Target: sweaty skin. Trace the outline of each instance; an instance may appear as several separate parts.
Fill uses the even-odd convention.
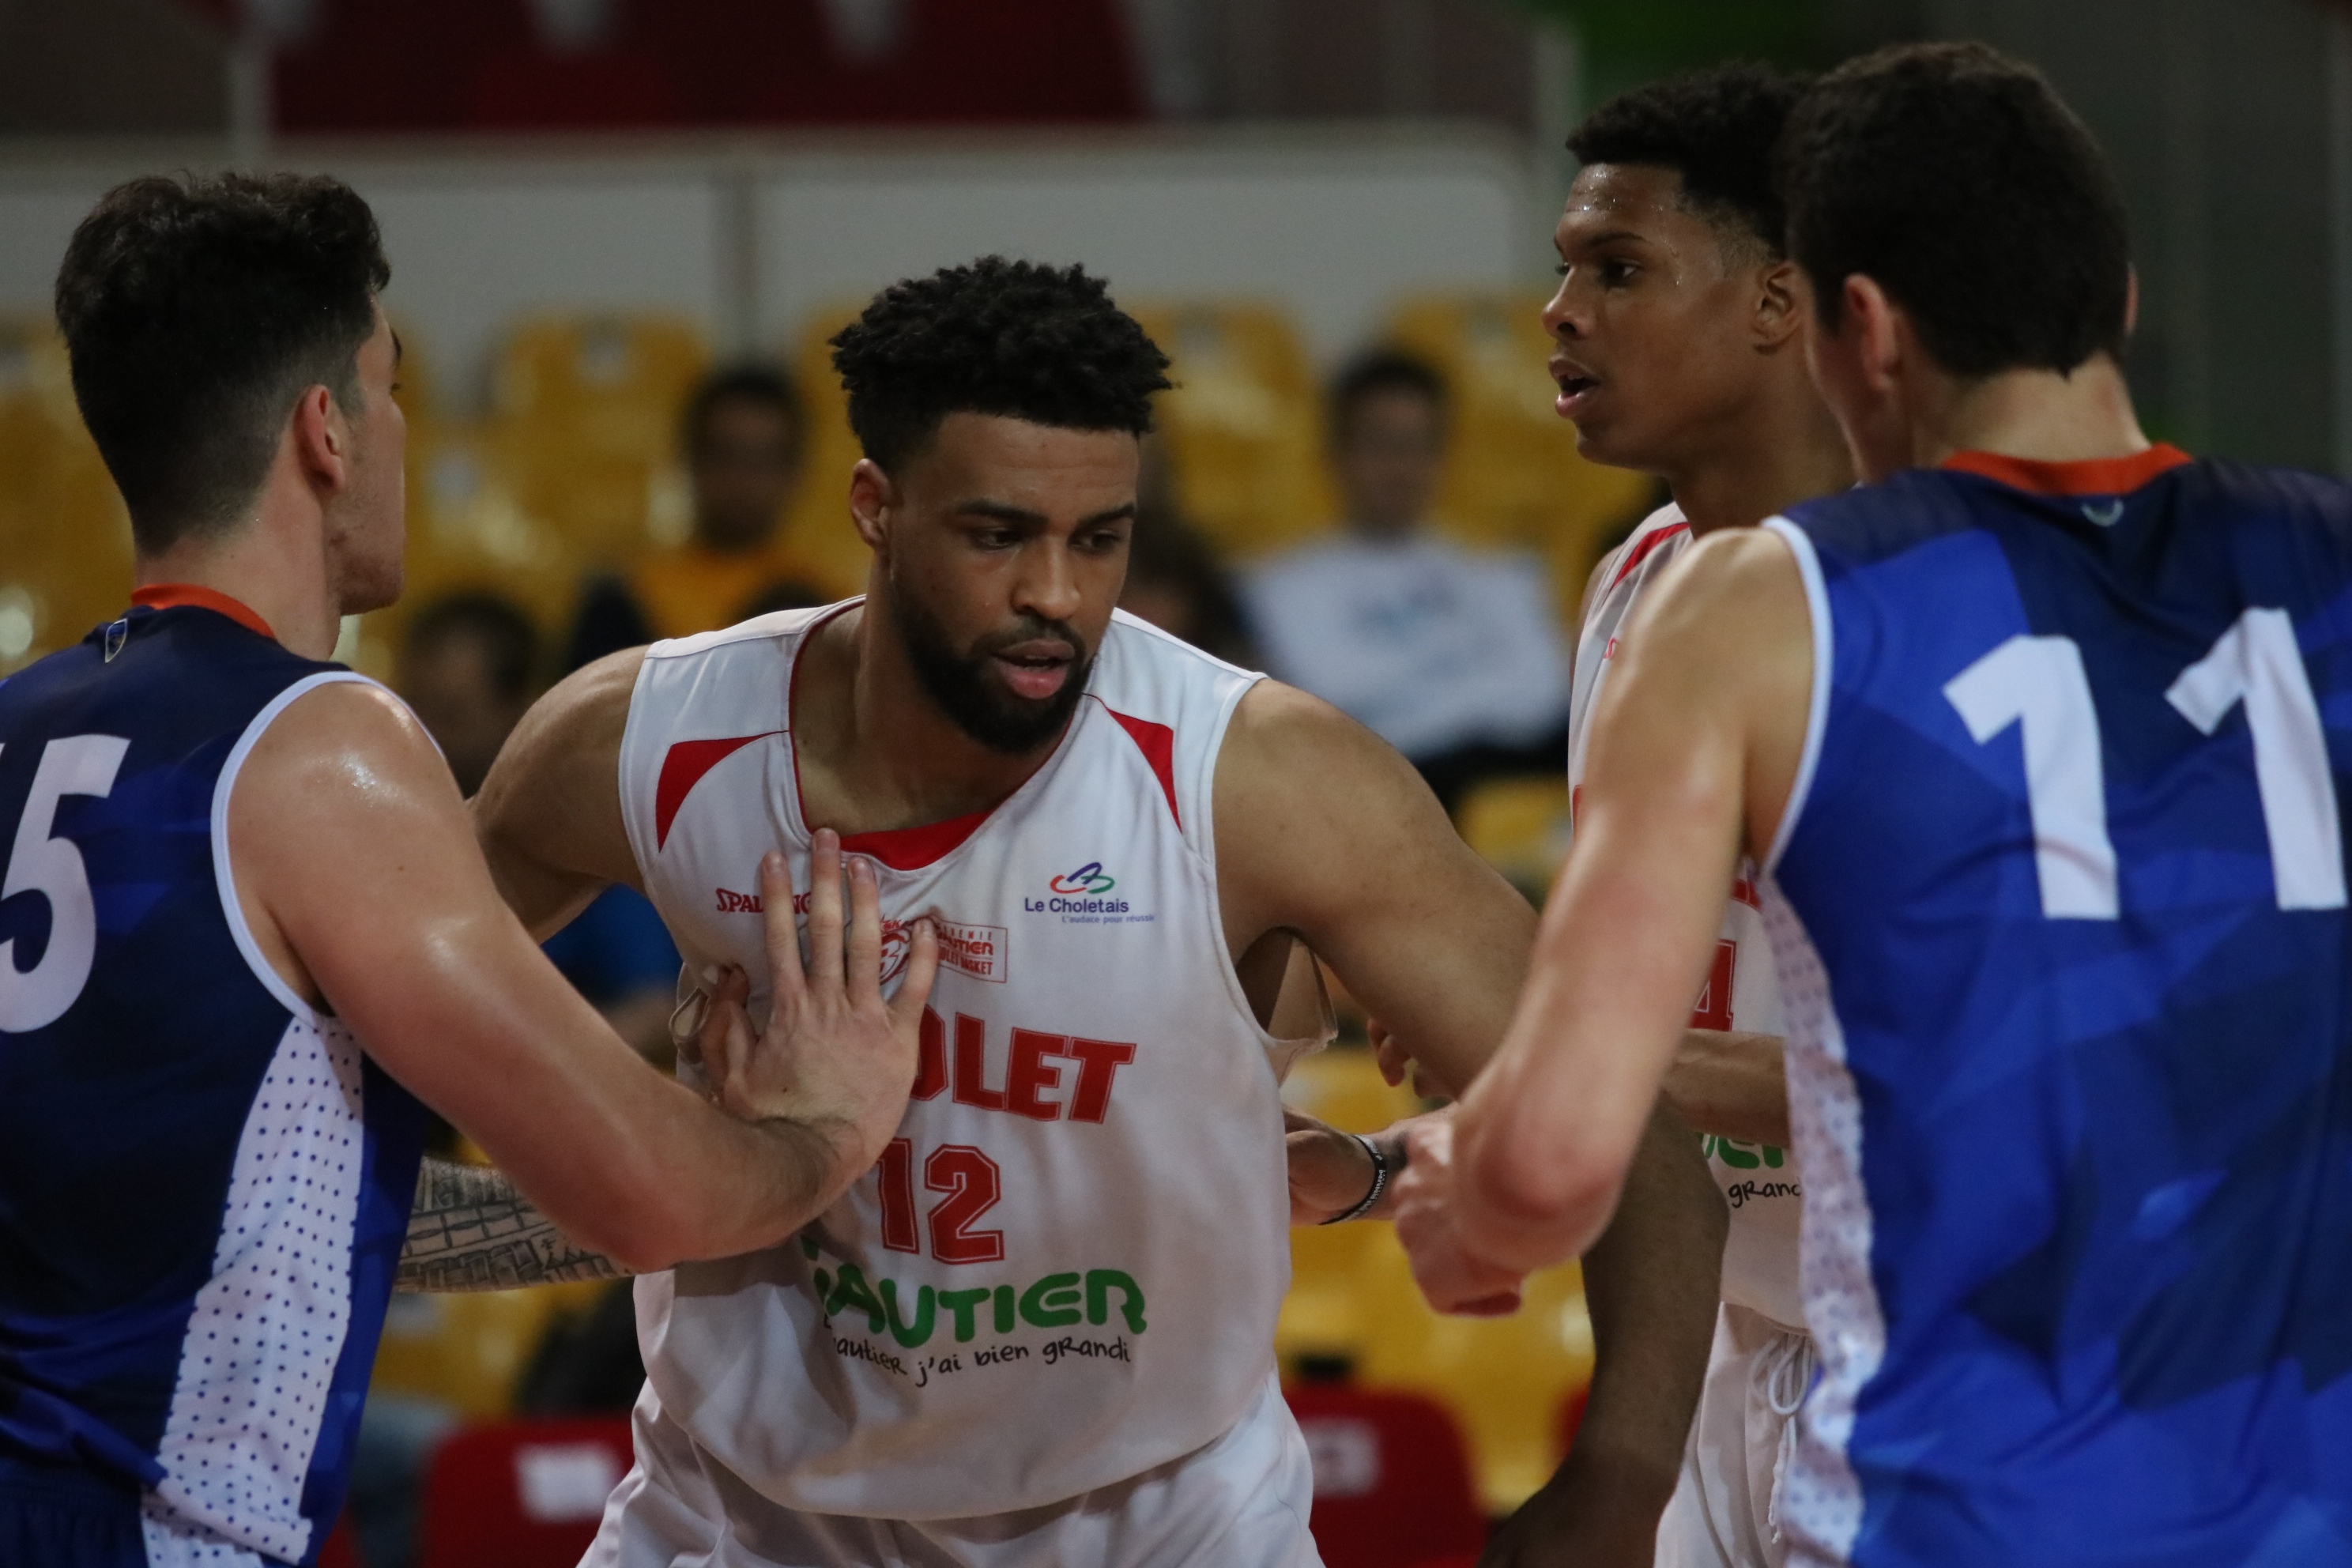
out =
[[[1067,626],[1087,648],[1099,648],[1123,577],[1137,466],[1135,438],[958,412],[898,476],[861,462],[851,483],[851,514],[876,556],[866,605],[825,623],[803,656],[795,720],[808,819],[848,833],[902,828],[995,805],[1048,757],[1058,739],[1010,757],[972,742],[927,695],[913,673],[893,603],[918,602],[958,648],[991,647],[1002,689],[1043,701],[1074,676],[1076,650],[1051,634],[999,645],[1023,626]],[[1272,682],[1259,682],[1238,704],[1216,766],[1213,801],[1227,948],[1258,1016],[1268,1017],[1296,943],[1302,941],[1455,1082],[1473,1079],[1500,1038],[1535,927],[1534,911],[1463,844],[1418,776],[1393,750],[1328,704]],[[1601,1368],[1580,1450],[1593,1498],[1586,1526],[1599,1561],[1639,1563],[1674,1478],[1707,1354],[1724,1213],[1688,1130],[1662,1114],[1609,1236],[1586,1262]],[[535,933],[556,927],[607,881],[636,882],[617,799],[619,744],[640,653],[628,651],[580,672],[543,698],[509,742],[476,804],[476,823],[501,891]],[[1371,1167],[1355,1142],[1312,1129],[1293,1134],[1295,1195],[1300,1146],[1324,1157],[1323,1214],[1351,1205],[1369,1187]]]
[[[554,971],[497,897],[449,770],[408,710],[380,689],[343,681],[296,698],[257,742],[231,789],[227,828],[239,905],[262,956],[292,992],[347,1022],[383,1069],[469,1134],[573,1243],[643,1269],[768,1245],[806,1223],[866,1168],[902,1112],[915,1067],[918,1016],[878,998],[879,915],[871,883],[851,894],[859,917],[803,984],[789,921],[769,941],[779,1004],[756,1047],[738,1018],[720,1017],[705,1038],[725,1065],[717,1105],[651,1072]],[[247,520],[226,531],[195,534],[139,562],[140,582],[205,586],[246,604],[294,651],[321,660],[333,647],[341,616],[388,605],[400,589],[403,419],[392,395],[399,351],[382,314],[358,355],[356,410],[317,385],[298,399]],[[871,953],[864,982],[845,978],[844,963]]]

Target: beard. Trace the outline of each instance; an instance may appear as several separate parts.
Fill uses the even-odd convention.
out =
[[[986,635],[966,651],[956,648],[940,620],[892,582],[888,584],[891,609],[917,677],[929,697],[966,735],[986,748],[1004,754],[1024,754],[1048,743],[1062,732],[1086,690],[1094,655],[1068,624],[1024,615],[1014,627]],[[1044,637],[1062,640],[1076,651],[1060,688],[1047,699],[1025,699],[1005,688],[991,670],[995,651]]]

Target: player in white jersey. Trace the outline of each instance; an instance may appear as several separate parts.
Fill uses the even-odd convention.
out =
[[[550,929],[612,880],[645,889],[698,974],[758,968],[754,866],[780,846],[798,868],[830,835],[877,869],[887,917],[937,924],[941,964],[908,1115],[873,1172],[789,1247],[641,1279],[637,1302],[649,1384],[637,1411],[638,1465],[614,1497],[591,1561],[598,1564],[1311,1563],[1306,1452],[1275,1384],[1272,1344],[1292,1218],[1378,1210],[1410,1138],[1294,1134],[1286,1203],[1281,1037],[1265,1026],[1301,940],[1448,1073],[1467,1080],[1496,1041],[1532,936],[1532,911],[1464,847],[1407,763],[1339,712],[1113,613],[1135,506],[1138,446],[1166,360],[1085,273],[989,259],[888,289],[835,344],[865,458],[849,479],[849,512],[875,557],[866,597],[615,656],[557,688],[525,721],[487,783],[477,818],[503,889],[534,929]],[[1597,1562],[1643,1563],[1702,1374],[1721,1214],[1687,1134],[1667,1117],[1647,1142],[1634,1190],[1588,1269],[1604,1334],[1583,1531]]]
[[[1573,674],[1569,773],[1572,795],[1583,783],[1593,715],[1634,608],[1697,535],[1758,523],[1784,506],[1852,482],[1843,438],[1807,380],[1791,268],[1782,253],[1769,156],[1799,89],[1761,67],[1717,68],[1639,89],[1609,102],[1580,126],[1569,143],[1582,163],[1557,233],[1563,282],[1544,318],[1556,341],[1560,413],[1576,423],[1586,457],[1659,475],[1675,497],[1601,562],[1587,590]],[[1659,1568],[1777,1568],[1782,1560],[1774,1505],[1791,1421],[1814,1368],[1798,1282],[1801,1178],[1790,1152],[1780,1051],[1781,1012],[1751,868],[1744,869],[1724,908],[1712,966],[1664,1092],[1696,1129],[1729,1213],[1715,1351],[1675,1494],[1660,1522]],[[1541,1494],[1502,1531],[1488,1562],[1538,1562],[1564,1511],[1556,1496]]]

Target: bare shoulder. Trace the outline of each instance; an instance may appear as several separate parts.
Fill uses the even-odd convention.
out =
[[[588,750],[618,757],[635,688],[647,651],[641,647],[608,655],[572,673],[540,698],[519,723],[506,752],[519,756],[536,752],[570,759]]]
[[[1699,541],[1645,598],[1626,635],[1625,666],[1595,727],[1606,727],[1612,749],[1624,752],[1648,730],[1659,745],[1688,752],[1701,734],[1717,735],[1743,753],[1748,845],[1759,857],[1776,840],[1779,820],[1791,792],[1802,751],[1811,704],[1814,658],[1811,616],[1802,573],[1788,542],[1761,527],[1727,530]]]
[[[1410,874],[1412,868],[1465,853],[1444,813],[1412,764],[1367,727],[1320,699],[1269,679],[1253,688],[1235,710],[1215,773],[1215,829],[1218,860],[1229,906],[1264,893],[1273,923],[1294,924],[1324,901],[1345,902],[1389,873]]]
[[[344,679],[322,683],[292,700],[259,737],[239,773],[233,798],[237,807],[303,795],[306,805],[364,806],[368,793],[390,784],[404,786],[446,783],[455,790],[436,746],[408,707],[386,689],[369,681]],[[329,794],[311,799],[310,792],[324,789]]]
[[[528,890],[529,868],[636,885],[638,878],[622,818],[618,769],[633,695],[646,650],[635,647],[608,656],[571,674],[534,703],[499,752],[474,805],[476,826],[502,889],[534,928],[541,916],[572,901],[570,897]]]
[[[1803,582],[1793,551],[1775,531],[1759,526],[1721,530],[1696,542],[1669,570],[1636,613],[1635,626],[1646,625],[1672,638],[1677,647],[1731,643],[1808,625]]]
[[[1377,772],[1399,770],[1411,776],[1411,766],[1371,731],[1324,700],[1270,679],[1255,683],[1235,708],[1218,762],[1217,788],[1222,796],[1230,782],[1237,788],[1276,790],[1313,782],[1316,769],[1329,766],[1366,765]]]

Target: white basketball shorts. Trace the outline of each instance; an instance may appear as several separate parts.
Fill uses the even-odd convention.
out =
[[[1782,1568],[1787,1554],[1777,1526],[1777,1496],[1794,1437],[1793,1418],[1812,1380],[1816,1364],[1811,1340],[1748,1309],[1727,1302],[1721,1306],[1706,1380],[1694,1422],[1679,1481],[1660,1521],[1656,1568]]]
[[[1077,1564],[1120,1568],[1320,1568],[1307,1526],[1313,1487],[1309,1453],[1272,1378],[1258,1401],[1234,1428],[1199,1450],[1124,1481],[1049,1505],[998,1516],[912,1521],[797,1512],[767,1499],[698,1449],[682,1428],[666,1416],[649,1384],[634,1412],[635,1465],[614,1490],[583,1568],[1066,1568]]]

